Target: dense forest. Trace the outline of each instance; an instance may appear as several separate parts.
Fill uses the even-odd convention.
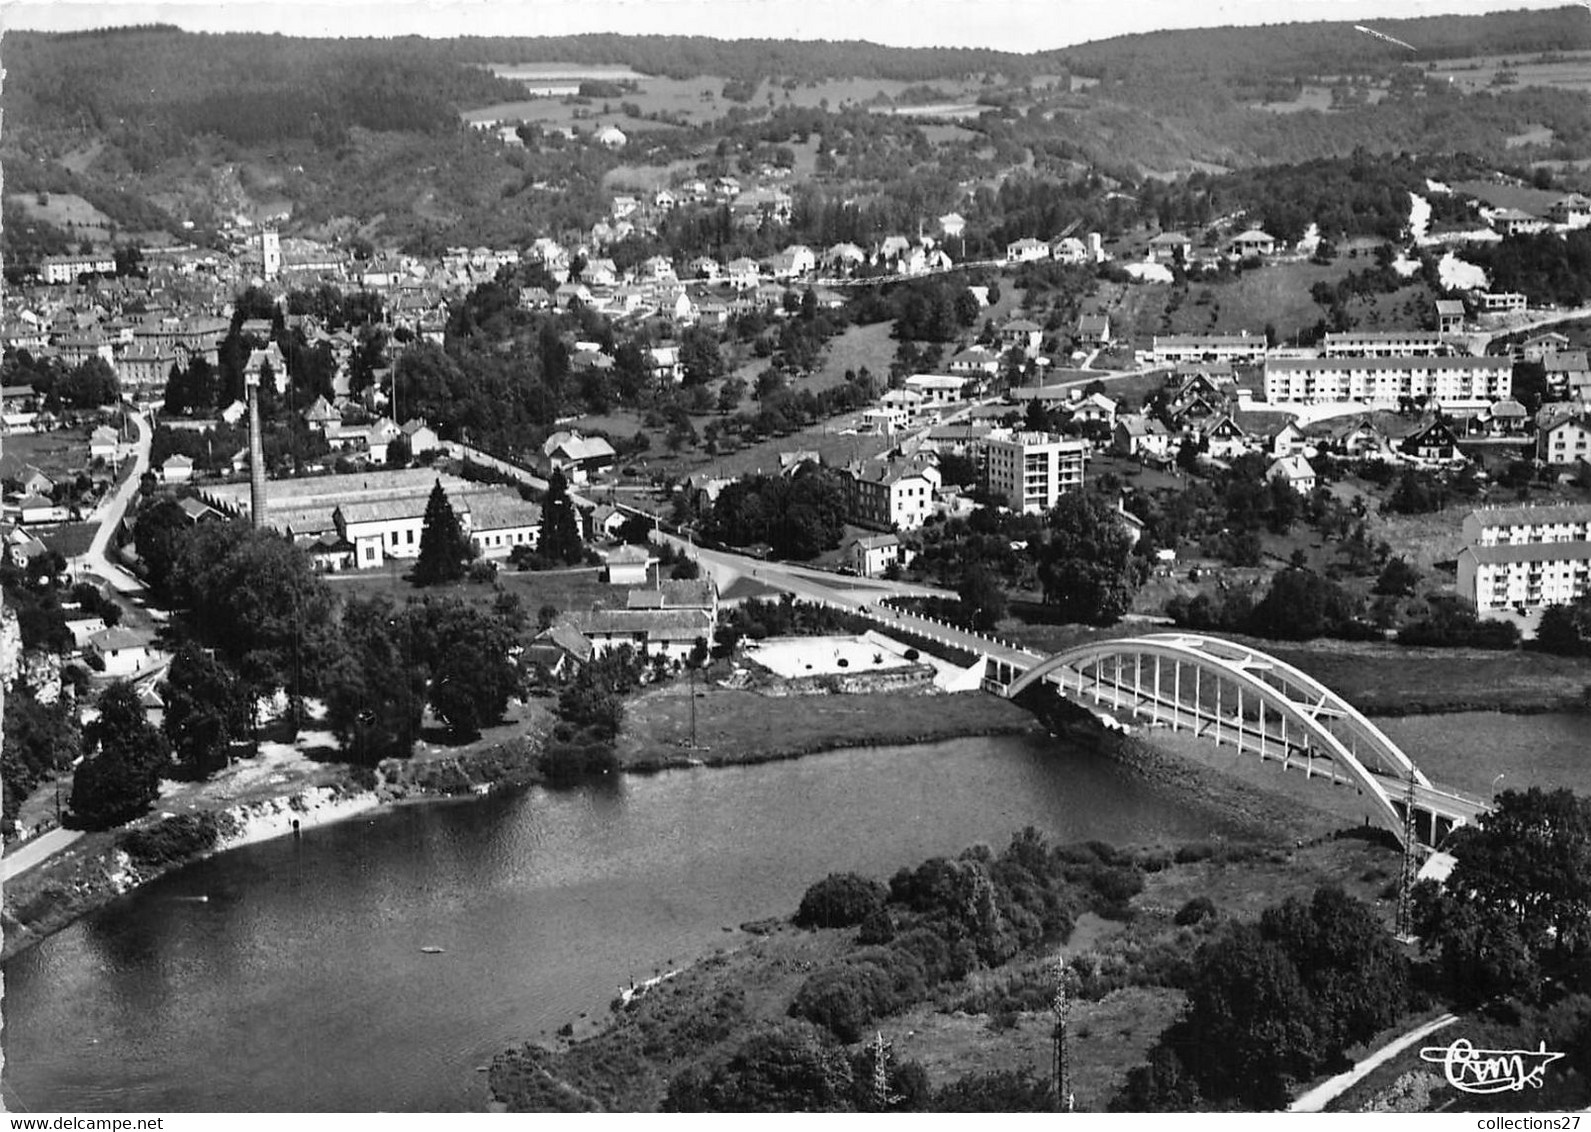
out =
[[[1067,71],[1101,80],[1104,84],[1148,92],[1193,81],[1225,87],[1245,98],[1274,89],[1275,81],[1305,75],[1376,74],[1385,76],[1411,61],[1503,54],[1591,50],[1591,24],[1580,4],[1551,10],[1499,12],[1481,16],[1450,15],[1372,22],[1375,30],[1414,46],[1417,56],[1363,33],[1350,21],[1179,30],[1115,37],[1056,52],[1053,57]]]

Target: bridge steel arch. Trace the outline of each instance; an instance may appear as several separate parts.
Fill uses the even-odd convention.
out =
[[[1359,711],[1313,677],[1267,653],[1228,641],[1192,634],[1168,633],[1093,642],[1054,654],[1029,669],[1006,687],[1008,698],[1060,671],[1076,672],[1079,691],[1086,690],[1090,679],[1083,673],[1103,662],[1125,657],[1152,657],[1192,666],[1257,696],[1262,704],[1301,729],[1303,735],[1337,763],[1377,803],[1390,828],[1401,835],[1404,814],[1387,787],[1387,777],[1374,773],[1361,756],[1369,757],[1391,781],[1399,804],[1411,777],[1424,793],[1441,793],[1396,744]],[[1095,687],[1111,686],[1119,694],[1121,685],[1101,685],[1096,674]],[[1187,709],[1196,719],[1200,709],[1196,703]],[[1334,722],[1342,733],[1326,726]]]

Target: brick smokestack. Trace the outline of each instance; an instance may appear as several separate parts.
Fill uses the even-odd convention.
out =
[[[259,375],[255,373],[246,377],[249,421],[250,499],[251,505],[251,525],[256,529],[265,528],[267,519],[266,478],[259,408]]]

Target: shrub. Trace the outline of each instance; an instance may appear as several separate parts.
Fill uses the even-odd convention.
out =
[[[794,921],[798,926],[812,928],[831,928],[848,927],[860,924],[882,911],[887,893],[883,885],[854,873],[835,873],[811,886],[804,895]]]
[[[147,866],[156,867],[182,862],[215,848],[220,832],[216,815],[208,813],[174,816],[147,828],[130,831],[120,838],[118,844],[134,861]]]
[[[860,1040],[864,1027],[874,1019],[888,1012],[894,1004],[895,998],[889,973],[872,963],[847,962],[824,968],[809,977],[799,990],[789,1009],[790,1016],[804,1019],[827,1029],[843,1042],[849,1044]]]
[[[610,741],[584,730],[550,738],[539,760],[539,768],[544,777],[556,784],[565,784],[610,773],[618,769],[617,755]]]
[[[1191,926],[1217,916],[1217,910],[1213,902],[1207,896],[1197,896],[1184,903],[1174,916],[1174,923],[1178,926]]]

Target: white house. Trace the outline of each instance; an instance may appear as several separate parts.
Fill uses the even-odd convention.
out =
[[[1025,237],[1006,245],[1006,263],[1023,263],[1049,258],[1050,254],[1049,245],[1043,241],[1029,237]]]
[[[1293,455],[1280,458],[1273,462],[1267,471],[1267,480],[1280,480],[1285,482],[1301,495],[1308,495],[1314,490],[1317,480],[1315,471],[1306,459],[1301,455]]]
[[[631,544],[626,544],[609,552],[606,557],[607,583],[615,585],[644,585],[647,581],[649,566],[657,560],[642,547]]]
[[[151,657],[148,641],[133,631],[122,627],[115,627],[94,635],[88,642],[88,648],[103,661],[105,674],[114,677],[127,677],[133,675],[149,664]]]
[[[848,544],[845,551],[846,562],[858,575],[865,577],[875,577],[883,574],[891,566],[900,561],[901,547],[899,538],[893,534],[858,537]]]
[[[179,484],[191,482],[194,471],[194,463],[192,459],[184,455],[174,454],[164,461],[161,467],[160,478],[162,483],[171,484]]]

